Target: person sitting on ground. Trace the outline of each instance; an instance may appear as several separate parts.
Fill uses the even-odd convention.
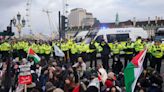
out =
[[[91,75],[90,80],[90,82],[87,88],[86,92],[100,92],[100,83],[98,78],[98,74],[95,72],[94,71]]]
[[[107,78],[107,72],[106,71],[101,64],[98,64],[97,67],[99,75],[100,73],[102,83],[105,84],[105,82]]]
[[[78,61],[78,62],[73,65],[73,68],[77,68],[75,69],[77,70],[80,77],[82,77],[84,72],[86,71],[86,65],[81,56],[80,58],[79,56]]]
[[[108,90],[113,86],[115,86],[116,77],[114,73],[113,72],[109,72],[108,75],[108,77],[105,83],[106,86]]]

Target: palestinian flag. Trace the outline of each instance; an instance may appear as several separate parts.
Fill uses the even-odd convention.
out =
[[[125,84],[126,88],[126,92],[134,92],[134,89],[136,85],[136,83],[139,77],[143,70],[143,66],[142,68],[143,63],[146,53],[147,49],[140,51],[132,60],[127,66],[124,71]]]
[[[40,57],[36,54],[32,48],[29,48],[27,57],[33,58],[35,63],[38,63],[40,61]]]

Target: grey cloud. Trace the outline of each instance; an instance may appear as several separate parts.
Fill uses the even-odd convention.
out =
[[[98,18],[101,22],[111,22],[115,21],[115,15],[118,11],[120,17],[120,21],[131,19],[134,17],[135,17],[140,20],[145,19],[149,16],[152,18],[157,15],[158,16],[164,16],[163,12],[164,10],[164,6],[163,8],[164,2],[164,0],[67,0],[69,5],[69,10],[75,8],[83,8],[87,10],[89,12],[93,13],[94,17]],[[48,18],[46,14],[42,12],[42,9],[48,9],[52,11],[51,16],[53,20],[57,27],[58,17],[58,11],[61,10],[62,12],[62,0],[32,0],[31,15],[32,27],[34,32],[35,32],[51,33],[49,26]],[[0,0],[0,6],[1,14],[3,14],[6,16],[0,16],[1,21],[0,22],[0,30],[5,29],[8,24],[9,19],[16,15],[18,11],[21,11],[22,14],[25,15],[25,11],[26,5],[27,0]]]
[[[0,9],[6,9],[10,8],[14,6],[17,6],[25,2],[27,0],[0,0]]]

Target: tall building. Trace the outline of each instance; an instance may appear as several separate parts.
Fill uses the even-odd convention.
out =
[[[86,10],[85,10],[81,8],[74,8],[76,9],[72,9],[70,15],[69,13],[68,18],[69,22],[68,20],[68,25],[70,28],[75,27],[80,27],[82,25],[81,22],[86,16]]]
[[[86,19],[85,17],[82,21],[82,28],[88,27],[92,27],[95,21],[95,19],[93,17],[92,13],[86,13]]]
[[[88,13],[85,9],[79,8],[75,8],[74,10],[73,8],[68,16],[68,27],[71,29],[75,29],[73,28],[78,29],[82,29],[86,27],[92,27],[95,21],[95,17],[94,19],[92,13]]]

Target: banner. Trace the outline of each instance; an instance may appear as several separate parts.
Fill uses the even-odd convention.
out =
[[[54,48],[55,56],[64,57],[66,55],[64,53],[58,46],[54,45]]]

